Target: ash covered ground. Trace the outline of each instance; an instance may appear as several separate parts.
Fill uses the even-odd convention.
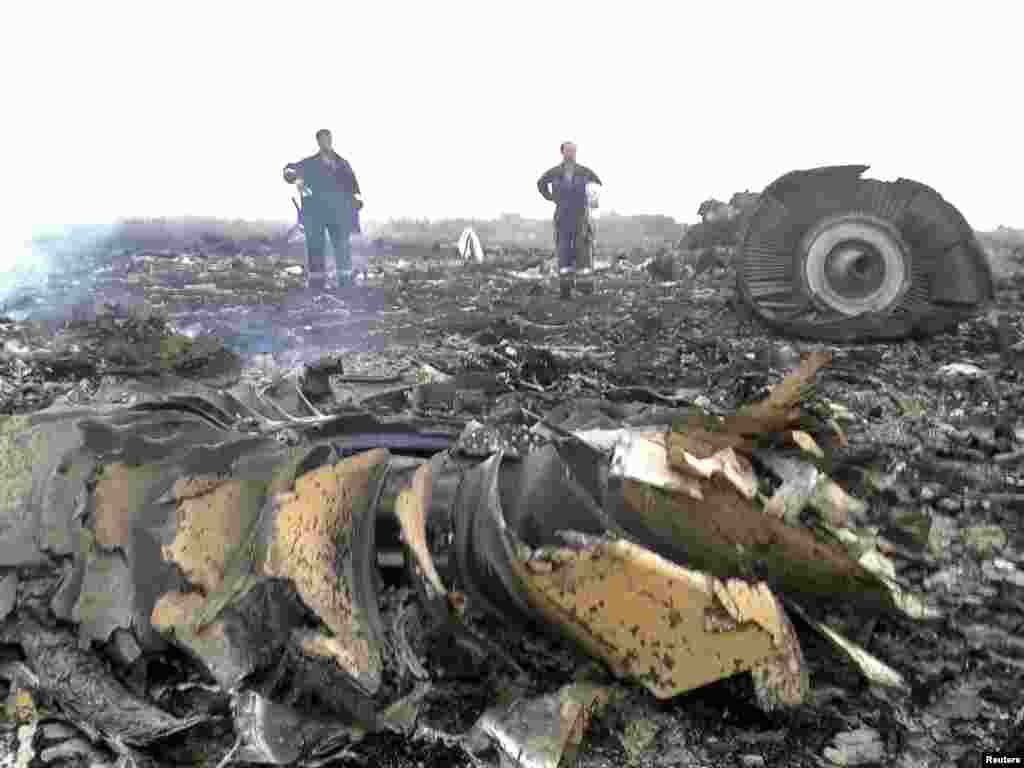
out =
[[[386,251],[368,244],[358,256],[367,270],[354,289],[313,297],[303,291],[301,248],[264,245],[243,248],[95,251],[44,282],[9,292],[0,319],[0,414],[31,413],[62,399],[84,404],[112,382],[167,370],[224,389],[246,382],[265,389],[302,364],[332,356],[344,364],[319,402],[278,400],[290,415],[366,410],[476,418],[513,406],[544,415],[568,429],[615,428],[641,412],[693,403],[721,413],[762,398],[804,355],[825,345],[779,339],[750,322],[733,304],[734,275],[728,266],[679,256],[680,268],[659,273],[648,252],[599,254],[595,294],[560,300],[549,253],[512,251],[483,264],[465,264],[428,244]],[[813,682],[811,699],[796,710],[767,716],[758,710],[745,680],[726,680],[663,702],[624,683],[606,715],[591,725],[579,754],[578,766],[819,765],[979,765],[983,752],[1024,752],[1024,526],[1024,355],[1014,348],[1021,336],[1020,299],[1024,281],[1004,272],[999,293],[1000,324],[983,317],[962,324],[958,333],[896,344],[832,346],[833,363],[820,374],[816,397],[843,410],[849,446],[833,454],[830,474],[852,494],[869,502],[870,524],[900,544],[892,556],[898,578],[927,596],[946,613],[944,619],[921,623],[880,618],[865,628],[838,614],[832,620],[907,678],[908,692],[871,686],[819,636],[796,623]],[[531,675],[530,693],[548,693],[573,679],[587,662],[568,648],[525,634],[506,637],[508,650]],[[336,765],[470,765],[460,750],[390,736],[369,739]],[[501,692],[487,679],[436,691],[426,709],[446,713],[448,732],[464,731]],[[928,531],[906,531],[908,513],[925,513]],[[209,734],[211,762],[222,755],[223,734]]]

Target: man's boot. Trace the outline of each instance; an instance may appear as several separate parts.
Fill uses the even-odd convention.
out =
[[[325,279],[322,275],[318,277],[310,277],[307,283],[307,291],[310,295],[314,296],[323,294],[325,291]]]
[[[594,274],[589,270],[584,270],[579,273],[576,287],[581,295],[590,295],[594,293]]]
[[[560,295],[562,299],[567,300],[571,298],[571,294],[574,281],[574,276],[570,274],[564,274],[561,276],[560,287]]]

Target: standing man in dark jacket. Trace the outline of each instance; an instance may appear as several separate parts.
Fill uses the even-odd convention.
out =
[[[590,183],[601,184],[600,180],[592,170],[576,163],[576,144],[564,141],[560,146],[563,162],[544,173],[537,182],[538,191],[546,199],[556,203],[554,218],[555,244],[559,259],[562,298],[569,298],[579,263],[583,262],[583,270],[591,270],[590,253],[593,237],[592,219],[589,214],[586,186]]]
[[[331,132],[325,128],[316,132],[319,152],[298,162],[286,165],[283,174],[286,182],[295,184],[302,200],[301,217],[305,231],[307,259],[307,284],[310,290],[320,292],[324,291],[326,274],[325,261],[326,233],[329,233],[335,256],[338,288],[352,285],[351,233],[358,228],[358,211],[363,207],[358,183],[350,164],[333,150]]]

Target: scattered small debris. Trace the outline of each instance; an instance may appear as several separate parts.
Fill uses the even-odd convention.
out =
[[[1007,534],[1001,527],[993,525],[969,526],[962,531],[962,538],[965,546],[977,556],[982,558],[990,557],[1007,546],[1008,540]]]
[[[620,738],[626,753],[627,765],[634,765],[644,753],[648,751],[654,742],[659,732],[658,724],[649,719],[632,719],[627,724]]]
[[[962,363],[952,363],[941,367],[939,370],[939,375],[949,377],[962,377],[971,379],[985,376],[985,371],[977,366],[972,364]]]
[[[873,684],[887,686],[895,688],[906,688],[906,682],[903,676],[884,663],[868,653],[862,648],[819,621],[810,620],[805,613],[790,601],[788,607],[810,623],[814,628],[833,644],[851,661],[855,664],[867,680]]]
[[[608,691],[596,686],[583,684],[572,684],[555,693],[530,700],[516,700],[509,705],[490,710],[483,715],[475,728],[488,737],[500,751],[503,760],[524,768],[557,768],[561,765],[572,765],[592,718],[600,716],[608,701]]]
[[[795,748],[820,755],[824,744],[778,723],[764,740],[755,712],[792,706],[842,730],[824,756],[834,764],[904,763],[921,754],[944,764],[1008,743],[1024,665],[1019,641],[1024,556],[1016,515],[1024,501],[1018,404],[1024,391],[1011,359],[990,348],[991,329],[966,322],[958,334],[902,345],[814,347],[766,338],[732,316],[730,246],[672,247],[659,260],[678,276],[667,285],[649,279],[650,250],[599,261],[598,290],[564,306],[556,299],[549,254],[490,253],[483,263],[444,266],[447,254],[373,258],[358,292],[295,300],[303,267],[269,252],[125,254],[117,269],[100,268],[87,306],[50,309],[46,293],[0,329],[0,412],[26,415],[0,419],[0,461],[7,481],[0,495],[0,647],[25,661],[0,660],[1,690],[39,702],[24,761],[228,763],[481,764],[495,751],[544,765],[716,763],[783,765]],[[635,726],[595,720],[608,691],[610,675],[637,700]],[[0,748],[26,749],[25,739],[4,731]],[[49,706],[68,720],[55,728]]]
[[[834,747],[827,747],[824,751],[824,756],[831,764],[839,766],[854,766],[880,763],[884,760],[885,751],[878,731],[870,728],[861,728],[845,732],[836,735],[833,742]]]

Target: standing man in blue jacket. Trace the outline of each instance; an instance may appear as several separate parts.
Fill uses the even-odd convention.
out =
[[[545,172],[537,182],[538,191],[547,200],[555,202],[554,225],[555,244],[558,255],[561,280],[561,295],[564,300],[570,297],[579,262],[583,262],[583,268],[588,271],[592,266],[589,260],[593,237],[592,221],[589,211],[586,187],[589,183],[602,184],[593,170],[576,163],[576,145],[572,142],[563,142],[559,147],[564,161]]]
[[[305,231],[307,260],[307,287],[314,292],[324,292],[326,275],[325,261],[326,234],[329,233],[335,256],[338,289],[352,285],[351,233],[358,230],[358,212],[363,207],[358,182],[350,164],[332,148],[332,136],[328,129],[320,129],[315,136],[320,149],[317,153],[298,162],[286,164],[283,175],[286,182],[295,184],[302,200],[301,217]]]

